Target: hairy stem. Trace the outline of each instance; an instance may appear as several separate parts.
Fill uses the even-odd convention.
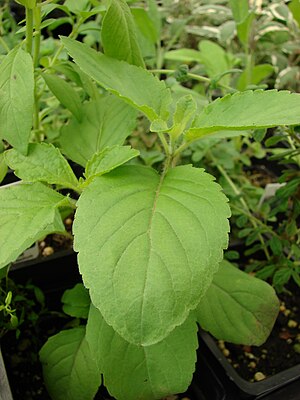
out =
[[[32,54],[33,33],[33,10],[27,7],[26,8],[26,49],[29,54]]]

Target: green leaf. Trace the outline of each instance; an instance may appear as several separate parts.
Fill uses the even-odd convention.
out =
[[[70,11],[75,14],[79,14],[81,12],[87,11],[90,1],[88,0],[65,0],[64,4],[67,8]]]
[[[8,170],[8,168],[4,158],[4,154],[2,153],[0,153],[0,183],[2,182],[5,177]]]
[[[35,182],[37,181],[60,185],[62,186],[76,189],[78,185],[78,181],[66,159],[62,155],[59,149],[50,144],[44,143],[30,143],[28,149],[28,155],[24,156],[14,149],[11,149],[5,152],[5,159],[10,168],[14,170],[16,175],[23,180],[29,182]]]
[[[195,319],[191,317],[180,326],[175,329],[169,336],[159,343],[151,346],[136,346],[127,342],[108,325],[95,307],[91,307],[87,328],[86,337],[92,352],[97,359],[104,377],[104,382],[111,395],[120,400],[134,400],[138,399],[149,400],[158,399],[176,393],[185,391],[192,380],[192,375],[195,369],[197,342],[197,328]]]
[[[86,168],[85,175],[87,179],[102,175],[109,172],[115,168],[125,163],[135,157],[139,156],[139,151],[131,148],[130,146],[114,146],[110,147],[107,147],[100,152],[95,154],[92,159],[87,162]]]
[[[139,8],[135,7],[137,8],[131,8],[131,12],[134,18],[135,23],[142,35],[147,39],[153,44],[157,44],[158,37],[157,30],[154,22],[149,15],[149,13],[143,8]]]
[[[45,73],[42,75],[47,85],[51,91],[57,98],[63,106],[64,106],[80,121],[82,116],[81,109],[81,102],[80,97],[77,91],[68,83],[63,79],[59,77],[52,74],[47,74]]]
[[[7,140],[10,144],[23,154],[27,154],[27,148],[32,126],[32,121],[34,101],[34,82],[33,63],[30,55],[19,47],[11,51],[4,59],[0,65],[0,138]]]
[[[69,199],[38,182],[33,184],[20,184],[0,189],[0,218],[1,222],[0,231],[0,246],[1,250],[0,257],[0,269],[15,260],[21,253],[29,247],[37,240],[50,233],[57,232],[64,232],[65,229],[59,213],[58,207],[68,204]]]
[[[169,51],[164,54],[164,58],[167,60],[173,60],[185,62],[195,62],[202,63],[203,61],[202,55],[199,51],[191,49],[182,48],[182,49],[173,50]]]
[[[260,83],[274,72],[274,68],[272,65],[268,64],[262,64],[255,66],[252,68],[251,75],[251,80],[250,84],[257,85]],[[241,75],[239,77],[237,84],[237,89],[241,91],[245,90],[247,86],[247,72],[243,71]]]
[[[213,182],[213,177],[203,171],[189,166],[183,166],[170,169],[165,177],[160,177],[156,171],[150,168],[138,166],[121,166],[110,173],[94,179],[80,197],[74,223],[75,249],[79,252],[78,261],[85,286],[90,289],[91,300],[100,311],[108,324],[130,343],[149,345],[164,339],[177,325],[183,324],[191,309],[195,308],[207,289],[222,257],[223,249],[227,246],[228,218],[230,213],[226,198],[220,190],[220,186]]]
[[[248,91],[240,92],[220,98],[205,107],[198,117],[195,118],[191,128],[186,133],[186,138],[188,141],[196,139],[219,130],[244,130],[260,128],[265,128],[283,125],[296,125],[300,123],[300,95],[286,91],[267,90],[269,91],[255,90],[257,91]]]
[[[202,328],[208,331],[216,338],[239,344],[256,345],[258,346],[264,343],[274,325],[279,309],[279,302],[273,288],[265,282],[249,275],[232,266],[229,262],[223,261],[219,270],[214,276],[212,284],[200,302],[196,311],[198,321]]]
[[[207,74],[210,78],[214,78],[222,74],[228,70],[232,67],[232,62],[230,58],[229,53],[226,53],[224,49],[218,44],[208,40],[201,40],[199,46],[200,54],[202,59],[201,63],[204,64]],[[220,81],[224,83],[229,83],[229,76],[224,76]]]
[[[177,101],[176,105],[176,109],[173,118],[173,126],[169,133],[170,136],[176,139],[183,133],[187,125],[191,119],[194,115],[197,109],[197,105],[192,95],[187,95],[182,97]]]
[[[229,3],[234,19],[238,24],[243,22],[247,17],[248,16],[249,8],[248,0],[229,0]]]
[[[102,86],[109,91],[117,95],[142,112],[152,121],[160,118],[167,119],[169,113],[168,111],[169,105],[172,101],[170,92],[163,81],[160,81],[149,72],[139,67],[106,56],[92,49],[87,46],[72,39],[65,37],[61,39],[71,56],[79,67]]]
[[[82,120],[80,121],[74,118],[70,120],[69,124],[63,127],[59,138],[59,142],[63,153],[67,155],[72,160],[85,167],[88,160],[90,160],[94,154],[103,150],[107,147],[118,145],[122,145],[126,137],[132,133],[136,123],[136,112],[132,107],[128,106],[125,102],[114,96],[109,95],[87,103],[82,106]]]
[[[293,15],[294,20],[298,23],[299,27],[300,25],[300,4],[299,0],[292,0],[288,5],[289,8]]]
[[[121,60],[127,61],[130,64],[145,67],[145,66],[137,40],[136,30],[134,20],[129,7],[125,0],[112,0],[110,6],[105,15],[102,22],[101,40],[105,55]]]
[[[63,331],[49,338],[40,351],[40,359],[43,365],[43,372],[45,383],[50,395],[53,400],[92,400],[96,394],[101,383],[101,375],[93,358],[87,342],[85,338],[85,327],[78,327],[70,330]]]
[[[67,289],[64,293],[61,300],[63,304],[63,311],[67,314],[73,317],[80,318],[88,318],[89,311],[90,305],[90,299],[88,291],[81,283],[77,283],[72,289]]]

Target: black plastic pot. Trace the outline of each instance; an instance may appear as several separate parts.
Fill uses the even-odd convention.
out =
[[[284,400],[300,400],[300,364],[279,373],[262,381],[251,383],[240,377],[238,374],[219,349],[214,339],[207,333],[203,331],[200,331],[200,338],[205,347],[204,351],[206,355],[206,362],[210,364],[211,368],[218,374],[219,382],[220,380],[226,393],[225,399],[240,400],[245,399]]]

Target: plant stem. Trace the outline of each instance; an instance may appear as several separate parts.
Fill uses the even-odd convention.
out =
[[[202,82],[209,84],[209,85],[213,83],[213,82],[214,81],[209,78],[199,75],[191,73],[188,72],[187,75],[190,79],[193,79],[197,81]],[[154,69],[149,71],[153,73],[164,74],[171,74],[169,75],[175,74],[176,71],[175,70],[165,69]],[[216,86],[217,85],[222,88],[227,90],[230,92],[236,92],[236,89],[233,88],[229,86],[216,82]]]
[[[161,141],[164,148],[165,152],[167,156],[171,154],[169,147],[169,146],[165,137],[163,133],[161,132],[159,132],[157,133]]]
[[[27,7],[26,8],[26,49],[29,54],[32,54],[32,50],[33,34],[33,10]]]
[[[37,68],[39,63],[40,48],[41,34],[40,26],[41,24],[41,7],[38,0],[36,6],[34,10],[34,18],[35,28],[34,47],[34,56],[33,54],[34,67]]]

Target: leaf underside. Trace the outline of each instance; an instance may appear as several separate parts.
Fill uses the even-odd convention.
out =
[[[197,307],[196,312],[198,321],[202,328],[207,330],[217,338],[228,341],[233,343],[258,346],[264,343],[270,333],[278,314],[279,306],[279,302],[273,288],[265,282],[259,279],[253,277],[239,270],[226,261],[222,261],[219,271],[214,275],[213,281],[211,285]]]
[[[107,323],[129,342],[147,345],[153,344],[161,340],[186,319],[191,309],[195,308],[207,289],[222,257],[222,250],[227,246],[228,218],[230,213],[226,197],[221,193],[219,185],[213,182],[213,177],[199,169],[188,166],[177,167],[169,171],[163,181],[154,169],[145,167],[123,166],[101,177],[96,177],[79,198],[74,224],[75,248],[79,253],[78,259],[85,286],[89,288],[92,302],[101,312]]]
[[[188,318],[181,326],[176,328],[170,335],[161,342],[152,346],[143,347],[128,343],[120,336],[106,323],[98,309],[92,306],[90,310],[86,336],[91,351],[98,363],[98,367],[104,375],[104,383],[111,395],[120,400],[147,400],[160,399],[168,395],[185,391],[192,380],[196,359],[196,350],[198,345],[197,334],[197,326],[193,317]]]

